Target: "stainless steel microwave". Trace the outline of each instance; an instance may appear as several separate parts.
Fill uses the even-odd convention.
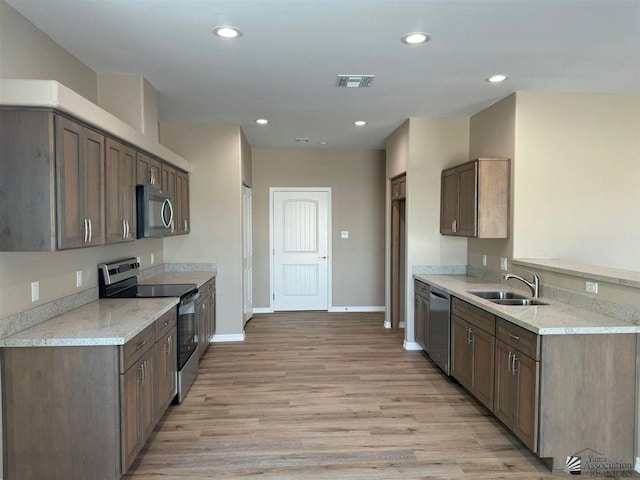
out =
[[[170,191],[157,189],[148,185],[137,186],[137,222],[138,226],[137,230],[138,238],[149,237],[164,237],[172,234],[174,227],[174,220],[173,199]]]

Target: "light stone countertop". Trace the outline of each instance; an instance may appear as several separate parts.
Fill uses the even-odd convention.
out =
[[[176,306],[180,300],[176,297],[166,298],[102,299],[92,302],[0,340],[0,347],[82,346],[115,345],[123,345],[151,324],[162,315]]]
[[[184,271],[180,272],[166,272],[157,274],[140,281],[139,284],[196,284],[199,289],[201,287],[207,282],[215,276],[215,272],[209,271]]]
[[[464,275],[414,275],[415,278],[445,291],[458,298],[483,309],[524,328],[540,335],[633,333],[640,333],[640,326],[546,298],[539,299],[549,305],[539,306],[511,306],[499,305],[469,293],[468,290],[501,290],[512,291],[530,296],[530,292],[525,292],[521,290],[494,283],[489,283],[485,280]]]

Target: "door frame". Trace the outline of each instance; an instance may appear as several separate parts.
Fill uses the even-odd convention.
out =
[[[274,258],[275,251],[274,232],[274,192],[325,192],[328,194],[327,215],[327,255],[328,259],[327,264],[327,311],[331,311],[332,305],[332,207],[332,187],[269,187],[269,247],[270,269],[269,308],[269,312],[274,312],[275,279]]]

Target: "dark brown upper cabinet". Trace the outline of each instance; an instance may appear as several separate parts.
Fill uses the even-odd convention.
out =
[[[481,158],[443,171],[441,178],[441,200],[440,233],[446,235],[482,238],[508,238],[509,234],[510,190],[510,160],[502,158]]]

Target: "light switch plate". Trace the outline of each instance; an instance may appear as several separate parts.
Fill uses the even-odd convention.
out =
[[[39,282],[37,281],[33,281],[35,282],[31,282],[31,294],[32,302],[39,300]]]
[[[482,256],[482,266],[485,267],[487,266],[487,256],[488,255],[484,254]]]
[[[506,271],[508,270],[508,262],[507,258],[500,258],[500,266],[501,270]]]
[[[598,292],[598,283],[594,282],[586,281],[585,284],[585,290],[590,293],[597,294]]]
[[[83,282],[83,278],[82,271],[76,271],[76,286],[77,288],[81,287]]]
[[[348,239],[349,237],[349,232],[347,231],[341,231],[341,238],[344,239]]]
[[[153,265],[155,261],[154,256],[154,255],[152,252],[150,255],[150,264]]]

